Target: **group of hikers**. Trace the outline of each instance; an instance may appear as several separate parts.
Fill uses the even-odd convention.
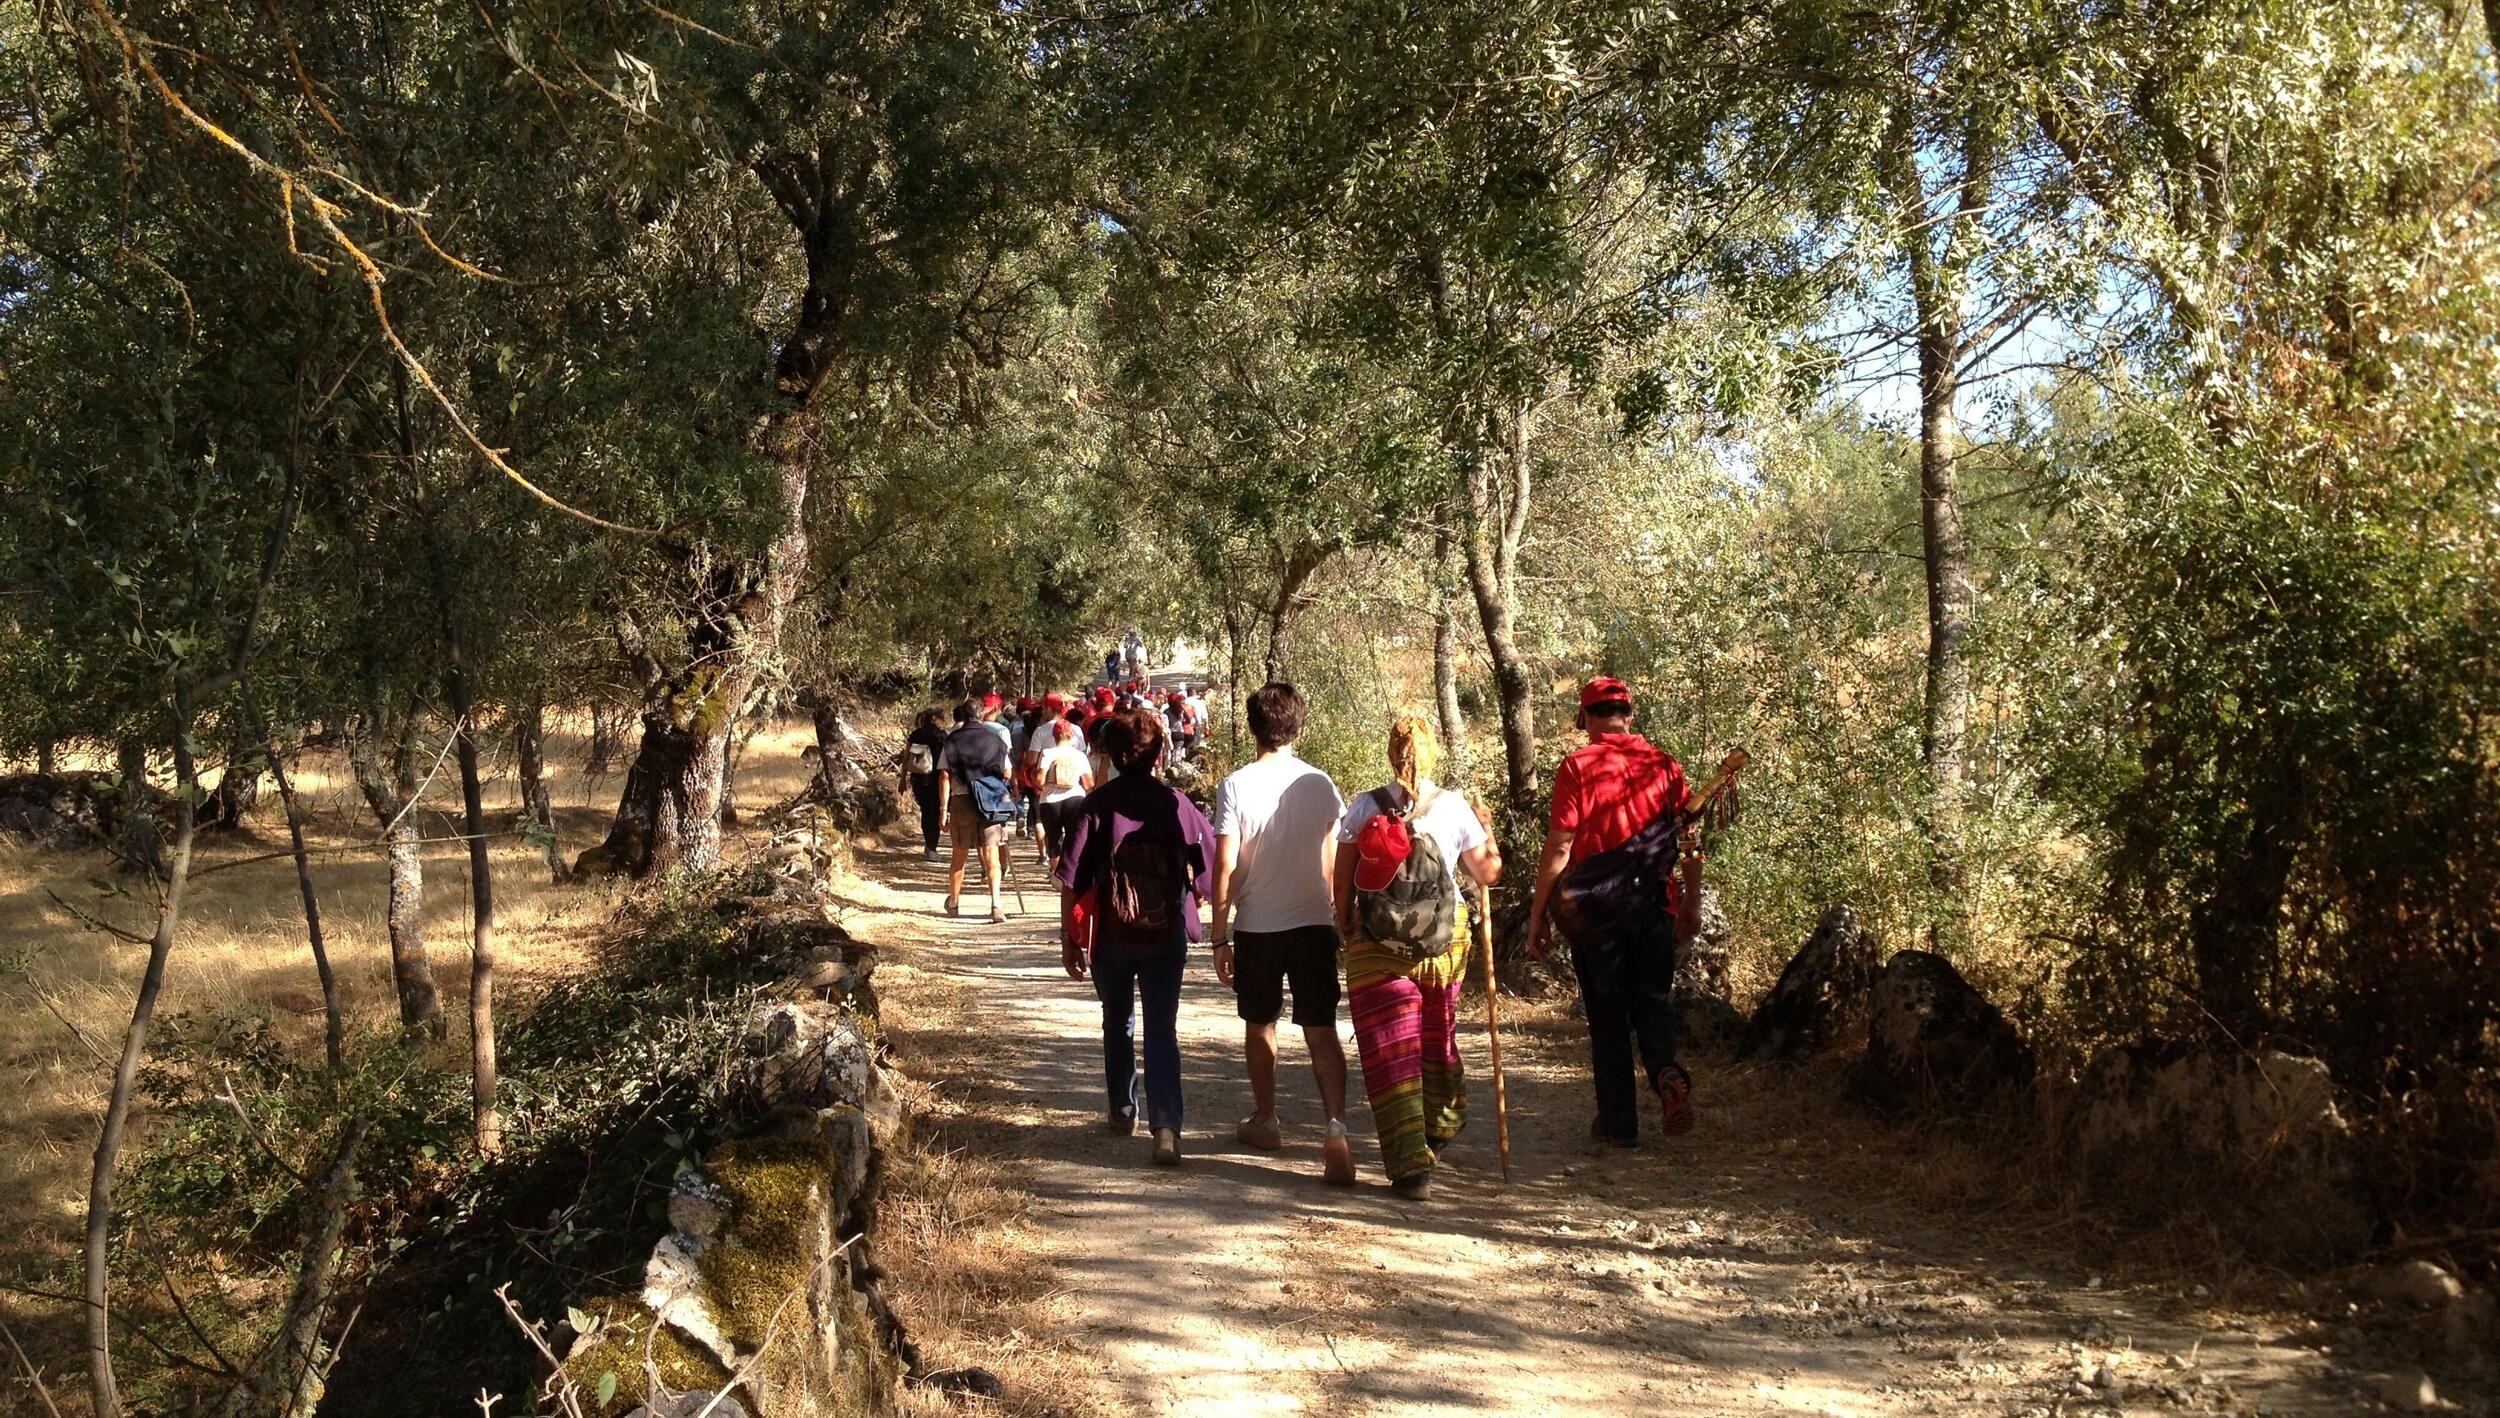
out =
[[[1054,866],[1064,830],[1084,796],[1119,773],[1100,742],[1113,716],[1127,709],[1150,714],[1167,723],[1159,771],[1189,757],[1203,741],[1206,704],[1183,684],[1153,693],[1141,682],[1098,684],[1087,695],[1050,694],[1016,700],[1012,714],[1003,695],[991,693],[956,704],[950,728],[938,708],[923,709],[905,743],[899,787],[917,802],[925,859],[939,861],[941,839],[951,844],[947,914],[960,914],[966,879],[976,857],[981,867],[993,923],[1007,920],[1001,891],[1013,883],[1009,842],[1018,836],[1036,841],[1042,866]]]
[[[1284,1146],[1276,1105],[1277,1026],[1288,1010],[1303,1034],[1326,1123],[1322,1175],[1333,1184],[1356,1180],[1345,1117],[1348,1070],[1336,1023],[1341,999],[1348,1002],[1383,1168],[1399,1194],[1425,1197],[1441,1152],[1464,1128],[1468,1108],[1455,1027],[1472,919],[1467,885],[1493,886],[1505,868],[1485,806],[1434,781],[1442,749],[1427,719],[1401,715],[1387,729],[1388,780],[1348,801],[1325,772],[1296,756],[1308,706],[1292,685],[1276,681],[1251,693],[1243,709],[1258,756],[1221,782],[1210,818],[1163,777],[1179,717],[1115,698],[1081,726],[1084,766],[1057,731],[1033,730],[1018,753],[988,728],[1000,706],[964,704],[931,761],[954,782],[943,819],[958,826],[947,910],[958,910],[969,842],[989,861],[1006,839],[962,828],[1000,788],[1004,765],[1038,756],[1043,849],[1059,887],[1062,963],[1072,978],[1091,979],[1101,1004],[1108,1128],[1122,1136],[1149,1127],[1154,1165],[1179,1165],[1183,1117],[1178,1008],[1190,946],[1211,938],[1216,976],[1235,997],[1254,1109],[1234,1129],[1239,1143],[1270,1152]],[[1603,1148],[1638,1144],[1641,1083],[1658,1099],[1661,1131],[1676,1136],[1692,1127],[1691,1081],[1676,1059],[1671,988],[1677,950],[1691,939],[1703,861],[1682,766],[1632,730],[1632,695],[1620,679],[1599,676],[1582,686],[1577,723],[1588,740],[1559,764],[1528,922],[1528,950],[1541,962],[1557,925],[1569,941],[1588,1020],[1596,1100],[1591,1140]],[[1003,921],[992,876],[992,919]]]

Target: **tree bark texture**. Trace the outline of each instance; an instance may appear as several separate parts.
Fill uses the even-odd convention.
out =
[[[1471,769],[1467,732],[1458,690],[1459,637],[1457,616],[1450,580],[1456,545],[1446,529],[1436,539],[1432,604],[1434,623],[1434,686],[1438,728],[1444,747],[1446,768],[1443,776],[1449,783],[1464,786],[1469,782]]]
[[[551,795],[546,778],[544,743],[544,702],[534,698],[517,714],[514,731],[516,762],[522,802],[522,816],[530,831],[538,837],[554,885],[567,883],[571,874],[559,847]]]
[[[1301,614],[1313,600],[1307,586],[1334,553],[1333,547],[1298,547],[1283,558],[1273,599],[1269,602],[1267,647],[1263,666],[1264,682],[1273,683],[1285,679],[1290,669],[1293,639]]]
[[[121,784],[115,845],[122,869],[158,879],[166,874],[162,836],[148,779],[147,748],[137,739],[124,738],[116,744],[117,772]]]
[[[1467,576],[1492,667],[1504,741],[1506,791],[1514,817],[1525,818],[1536,794],[1536,746],[1532,675],[1515,639],[1514,614],[1516,559],[1524,535],[1532,488],[1527,409],[1511,412],[1493,445],[1475,448],[1464,469],[1462,505]]]
[[[283,807],[310,948],[324,1005],[326,1063],[334,1071],[344,1068],[343,1012],[336,978],[327,951],[318,899],[310,867],[299,805],[284,763],[255,709],[252,714]]]
[[[394,981],[403,1028],[441,1036],[445,1029],[438,989],[432,973],[423,927],[423,863],[413,805],[420,787],[415,761],[415,718],[411,716],[401,722],[387,769],[373,737],[377,724],[371,717],[358,724],[348,740],[350,762],[356,782],[382,831],[388,870],[386,922]]]
[[[611,770],[619,736],[620,711],[613,706],[594,701],[589,707],[590,725],[585,768],[585,773],[592,776],[603,776]]]
[[[470,872],[472,916],[472,950],[469,1016],[471,1030],[473,1130],[480,1153],[491,1156],[499,1152],[501,1139],[493,996],[495,952],[492,866],[483,808],[479,757],[472,725],[474,711],[460,635],[455,622],[448,633],[448,696],[455,719],[455,752],[460,772]]]

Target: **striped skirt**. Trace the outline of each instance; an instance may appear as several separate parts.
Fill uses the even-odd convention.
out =
[[[1432,1169],[1436,1161],[1432,1149],[1453,1139],[1465,1125],[1466,1111],[1463,1067],[1456,1043],[1456,1010],[1466,968],[1466,926],[1462,918],[1450,954],[1418,962],[1402,961],[1357,935],[1346,940],[1349,993],[1364,1087],[1376,1125],[1384,1168],[1392,1181]]]

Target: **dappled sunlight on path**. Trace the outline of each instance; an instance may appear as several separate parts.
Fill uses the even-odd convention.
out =
[[[1994,1254],[1975,1236],[1829,1188],[1849,1165],[1779,1133],[1794,1124],[1760,1076],[1702,1076],[1703,1127],[1677,1144],[1591,1157],[1581,1036],[1553,1011],[1527,1011],[1510,1054],[1514,1179],[1498,1178],[1489,1083],[1471,1079],[1472,1122],[1422,1203],[1398,1198],[1383,1181],[1357,1074],[1350,1114],[1361,1183],[1334,1189],[1320,1181],[1319,1110],[1297,1036],[1288,1027],[1279,1086],[1287,1147],[1268,1155],[1235,1144],[1232,1123],[1249,1109],[1238,1022],[1202,948],[1192,956],[1181,1016],[1187,1118],[1181,1169],[1150,1169],[1147,1140],[1104,1131],[1098,1007],[1089,985],[1065,977],[1054,940],[1056,902],[1027,843],[1016,842],[1029,910],[1003,925],[942,915],[943,869],[912,854],[874,853],[843,891],[849,928],[884,948],[879,977],[901,1061],[967,1112],[966,1144],[1017,1162],[1035,1200],[1031,1215],[1083,1338],[1103,1355],[1107,1403],[1136,1411],[1201,1414],[1605,1411],[1668,1414],[2080,1413],[2114,1389],[2079,1390],[2102,1371],[2147,1406],[2286,1414],[2350,1412],[2351,1400],[2318,1382],[2323,1363],[2260,1326],[2086,1283],[2082,1273]],[[1471,1068],[1485,1059],[1480,1014],[1461,1043]]]

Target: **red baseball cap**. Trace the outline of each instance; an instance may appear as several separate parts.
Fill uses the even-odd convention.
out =
[[[1001,695],[993,692],[984,695],[981,701],[981,708],[985,710],[995,710],[1003,707],[1004,701]]]
[[[1045,695],[1041,702],[1043,707],[1054,713],[1062,712],[1067,706],[1067,700],[1063,695],[1057,692],[1052,692]]]
[[[1039,707],[1040,701],[1031,695],[1018,698],[1017,705],[1018,711],[1028,713]]]
[[[1093,690],[1093,699],[1098,705],[1109,706],[1115,702],[1115,691],[1108,685],[1096,685]]]
[[[1632,705],[1630,692],[1623,680],[1610,676],[1598,676],[1587,681],[1580,691],[1579,704],[1582,711],[1608,704],[1620,704],[1628,708]]]
[[[1358,891],[1375,892],[1386,889],[1413,851],[1413,840],[1404,818],[1388,813],[1375,813],[1358,831],[1354,843],[1358,858],[1353,882]]]

